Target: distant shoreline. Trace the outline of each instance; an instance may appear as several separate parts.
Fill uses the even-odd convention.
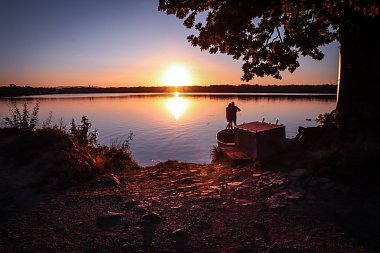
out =
[[[190,93],[270,93],[278,93],[321,94],[325,94],[327,95],[336,94],[337,90],[337,85],[330,84],[316,85],[222,85],[200,86],[180,86],[176,87],[172,86],[156,86],[158,87],[151,86],[129,87],[108,87],[106,88],[90,86],[84,87],[41,87],[19,86],[12,84],[8,86],[0,87],[0,97],[16,97],[21,96],[44,95],[67,94],[85,94],[108,93],[169,93],[173,92]]]

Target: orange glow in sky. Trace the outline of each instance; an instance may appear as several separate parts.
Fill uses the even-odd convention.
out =
[[[231,56],[220,54],[212,54],[197,47],[192,47],[186,38],[195,32],[184,27],[182,21],[157,10],[158,2],[149,0],[131,1],[96,1],[84,0],[80,1],[69,0],[65,1],[3,1],[0,10],[0,24],[7,24],[0,27],[2,38],[0,42],[0,86],[12,84],[23,86],[27,85],[35,87],[80,86],[118,87],[123,86],[144,86],[223,85],[229,84],[236,85],[246,83],[241,81],[243,60],[233,60]],[[337,84],[338,68],[338,43],[333,43],[320,49],[326,54],[322,61],[316,61],[306,57],[299,57],[300,66],[293,74],[286,71],[282,72],[283,79],[279,80],[271,77],[255,78],[247,83],[251,84]]]

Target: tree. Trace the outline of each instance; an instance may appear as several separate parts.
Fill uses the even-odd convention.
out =
[[[292,72],[299,67],[299,56],[308,56],[320,61],[324,56],[319,47],[337,40],[340,44],[340,65],[336,108],[353,127],[352,122],[346,119],[358,118],[358,114],[363,116],[360,120],[367,120],[375,116],[380,117],[380,99],[377,99],[376,86],[380,83],[377,76],[380,57],[380,32],[379,3],[375,0],[306,0],[300,1],[286,0],[160,0],[158,10],[171,14],[184,21],[186,28],[195,29],[196,33],[187,37],[191,45],[214,54],[218,52],[230,55],[235,59],[240,59],[244,60],[242,80],[249,81],[255,77],[271,76],[281,80],[281,71],[287,70]],[[207,17],[204,22],[198,21],[200,13],[206,13]]]

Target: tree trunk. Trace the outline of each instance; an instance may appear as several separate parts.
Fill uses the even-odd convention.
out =
[[[368,17],[351,11],[346,11],[347,17],[346,22],[340,26],[339,31],[340,53],[337,100],[336,109],[343,114],[347,124],[351,124],[350,129],[361,130],[362,127],[368,128],[373,124],[375,120],[380,118],[380,97],[377,92],[380,84],[380,70],[379,66],[380,56],[380,19]]]

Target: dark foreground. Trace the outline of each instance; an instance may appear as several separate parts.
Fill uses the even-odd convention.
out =
[[[104,175],[88,183],[57,192],[42,191],[34,197],[35,200],[24,206],[12,203],[2,209],[2,218],[0,222],[0,252],[380,252],[379,232],[379,200],[378,191],[357,185],[346,185],[324,177],[313,176],[301,169],[282,171],[268,170],[257,164],[236,168],[216,163],[203,165],[167,162],[156,166],[114,177],[110,175]]]

